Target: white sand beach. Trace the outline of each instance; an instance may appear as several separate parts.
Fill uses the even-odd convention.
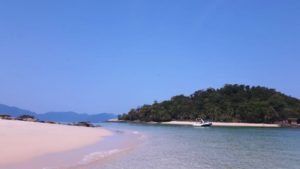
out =
[[[278,124],[274,124],[258,123],[245,123],[229,122],[213,122],[212,125],[215,126],[231,127],[270,127],[268,128],[276,127],[280,127],[280,125]]]
[[[212,126],[227,127],[280,127],[280,125],[278,124],[273,124],[257,123],[246,123],[230,122],[212,122]],[[159,124],[174,125],[193,125],[194,122],[192,121],[172,121],[168,122],[163,122]]]
[[[275,124],[257,123],[250,123],[232,122],[212,122],[212,126],[221,127],[265,127],[270,128],[277,127],[281,127],[280,124]],[[149,122],[131,121],[127,121],[115,119],[111,119],[106,122],[129,122],[138,123],[151,124],[155,124],[172,125],[183,125],[192,126],[195,121],[176,121],[176,120],[165,122]]]
[[[32,122],[19,121],[13,120],[0,120],[0,151],[1,149],[0,158],[0,166],[3,166],[20,162],[51,153],[61,152],[79,148],[92,144],[97,142],[103,138],[112,134],[111,132],[105,129],[101,128],[89,128],[85,127],[71,126],[55,124],[51,124]]]

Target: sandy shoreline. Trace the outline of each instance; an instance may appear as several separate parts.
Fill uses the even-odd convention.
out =
[[[230,122],[212,122],[212,126],[221,127],[266,127],[270,128],[281,127],[279,124],[275,124],[257,123],[248,123]],[[143,122],[141,123],[150,124],[155,124],[172,125],[180,125],[193,126],[194,121],[170,121],[168,122]],[[114,119],[112,119],[107,122],[128,122],[126,121]],[[137,123],[139,123],[138,121]]]
[[[212,122],[212,126],[227,127],[280,127],[280,125],[278,124],[273,124],[257,123],[245,123],[229,122]],[[190,125],[192,126],[194,122],[190,121],[172,121],[168,122],[163,122],[159,124],[174,125]]]
[[[26,161],[37,157],[51,153],[56,153],[70,150],[79,148],[93,144],[97,142],[107,136],[111,135],[112,133],[106,129],[100,128],[91,128],[83,127],[52,124],[39,123],[35,122],[29,122],[10,120],[0,120],[0,151],[1,149],[0,158],[0,168],[8,165]]]

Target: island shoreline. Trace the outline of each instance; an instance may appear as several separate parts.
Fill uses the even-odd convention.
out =
[[[278,128],[283,127],[279,124],[275,124],[259,123],[249,123],[231,122],[212,122],[212,127],[255,127],[274,128]],[[106,122],[114,122],[119,123],[123,122],[128,123],[135,123],[148,124],[152,124],[157,125],[155,124],[162,125],[167,125],[184,126],[193,126],[193,123],[195,123],[195,121],[180,121],[174,120],[166,122],[158,122],[150,121],[152,122],[134,121],[130,121],[114,119],[111,119]]]

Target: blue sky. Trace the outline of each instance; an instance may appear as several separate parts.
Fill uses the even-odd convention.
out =
[[[249,1],[231,0],[171,0],[126,0],[80,1],[70,0],[28,1],[1,0],[0,5],[0,103],[26,108],[41,113],[48,111],[74,111],[88,113],[125,113],[130,109],[146,103],[151,103],[155,100],[161,101],[177,94],[190,94],[197,90],[212,87],[220,87],[228,83],[238,83],[271,87],[300,99],[300,0],[253,0]]]

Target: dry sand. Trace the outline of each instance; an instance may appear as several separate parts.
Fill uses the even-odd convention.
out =
[[[29,122],[10,120],[0,120],[0,166],[3,166],[15,163],[24,161],[40,156],[51,153],[60,152],[74,149],[83,147],[97,142],[103,138],[103,137],[111,135],[111,132],[105,129],[101,128],[92,128],[72,126],[53,124],[49,124],[33,122]]]
[[[212,126],[233,127],[280,127],[280,125],[278,124],[273,124],[257,123],[242,123],[226,122],[212,122]],[[171,121],[169,122],[162,122],[161,124],[178,125],[193,125],[194,122],[192,121]]]
[[[212,125],[215,126],[233,127],[280,127],[280,125],[278,124],[273,124],[257,123],[239,123],[229,122],[231,123],[227,122],[213,122]]]

